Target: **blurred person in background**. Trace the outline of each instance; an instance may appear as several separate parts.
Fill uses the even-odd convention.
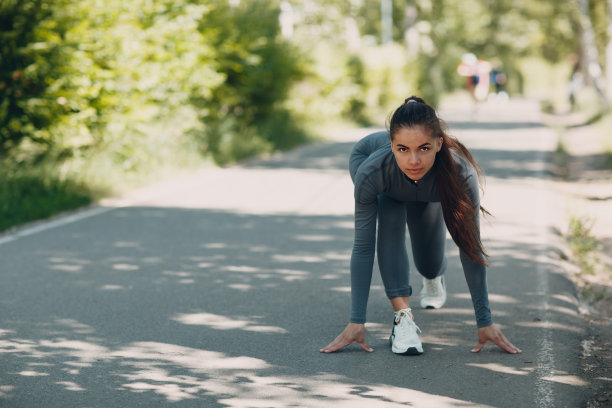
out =
[[[373,351],[365,341],[366,310],[370,287],[375,251],[386,294],[394,310],[394,321],[390,338],[392,352],[403,355],[418,355],[424,352],[410,304],[412,288],[409,282],[409,265],[406,244],[406,226],[410,233],[414,262],[423,279],[420,303],[421,308],[441,308],[446,300],[445,274],[447,265],[445,253],[447,229],[460,250],[460,259],[475,311],[478,342],[471,352],[479,352],[487,342],[492,342],[509,353],[521,353],[519,349],[509,342],[493,322],[489,306],[486,277],[486,253],[480,240],[479,211],[486,212],[480,205],[479,180],[481,172],[467,148],[456,139],[446,134],[444,122],[439,119],[435,110],[422,99],[412,96],[396,109],[389,120],[389,131],[378,132],[365,137],[354,146],[349,161],[350,174],[355,186],[355,235],[350,265],[351,277],[351,305],[350,322],[338,337],[320,351],[324,353],[335,352],[352,343],[358,344],[367,352]]]
[[[498,102],[504,102],[509,100],[509,96],[506,90],[507,77],[500,62],[498,62],[493,64],[493,68],[490,73],[490,81],[494,88],[494,92],[490,93],[487,99]]]
[[[473,53],[467,53],[462,56],[462,60],[457,68],[457,72],[462,76],[466,78],[466,89],[469,93],[474,101],[474,108],[472,113],[473,117],[478,113],[478,104],[486,100],[489,93],[490,84],[489,79],[491,68],[491,64],[487,61],[478,59]]]

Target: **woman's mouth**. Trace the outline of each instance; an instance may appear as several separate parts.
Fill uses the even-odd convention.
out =
[[[423,170],[419,168],[417,169],[406,169],[406,172],[413,175],[416,174],[420,174],[422,171]]]

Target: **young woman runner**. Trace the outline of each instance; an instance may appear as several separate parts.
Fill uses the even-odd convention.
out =
[[[409,302],[412,291],[408,276],[409,263],[405,243],[406,224],[410,234],[415,265],[424,278],[420,304],[424,308],[440,308],[446,301],[444,273],[446,268],[445,241],[447,229],[460,250],[460,258],[473,303],[478,331],[478,343],[471,352],[479,352],[487,342],[492,342],[509,353],[521,353],[519,349],[509,342],[492,320],[488,299],[486,276],[486,253],[480,240],[479,211],[486,211],[480,206],[479,189],[480,170],[466,147],[445,132],[445,126],[433,108],[420,98],[412,95],[391,116],[388,132],[378,132],[365,137],[354,146],[350,158],[350,174],[355,186],[355,236],[350,265],[352,302],[350,322],[340,335],[320,351],[326,353],[334,352],[352,343],[358,344],[366,351],[374,351],[365,342],[366,307],[370,288],[375,250],[386,293],[391,302],[395,316],[390,342],[394,353],[408,355],[420,355],[423,350]]]

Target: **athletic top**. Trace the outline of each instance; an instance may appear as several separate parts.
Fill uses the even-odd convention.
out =
[[[355,145],[350,156],[349,169],[354,184],[355,212],[355,235],[350,267],[351,275],[352,296],[351,323],[365,323],[366,310],[370,287],[375,250],[377,211],[377,195],[384,193],[395,200],[402,201],[440,202],[433,167],[416,183],[407,177],[399,168],[392,152],[388,132],[384,131],[366,136]],[[477,262],[473,262],[464,252],[460,250],[460,258],[472,300],[476,317],[477,327],[484,327],[492,324],[488,298],[485,266]],[[459,172],[459,176],[464,180],[469,195],[474,205],[477,226],[479,224],[479,210],[480,202],[478,176],[476,170],[468,160],[459,154],[453,153]]]

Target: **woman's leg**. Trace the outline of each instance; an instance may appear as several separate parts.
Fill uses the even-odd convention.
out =
[[[409,266],[406,245],[406,212],[405,203],[390,198],[384,194],[378,196],[378,228],[377,251],[378,263],[386,293],[395,311],[409,308],[409,297],[412,293],[412,289],[409,283]]]
[[[427,203],[425,202],[408,202],[406,206],[407,223],[411,239],[412,249],[415,264],[420,274],[428,279],[432,279],[443,274],[446,268],[445,245],[446,247],[446,227],[442,212],[441,204],[436,202]]]

